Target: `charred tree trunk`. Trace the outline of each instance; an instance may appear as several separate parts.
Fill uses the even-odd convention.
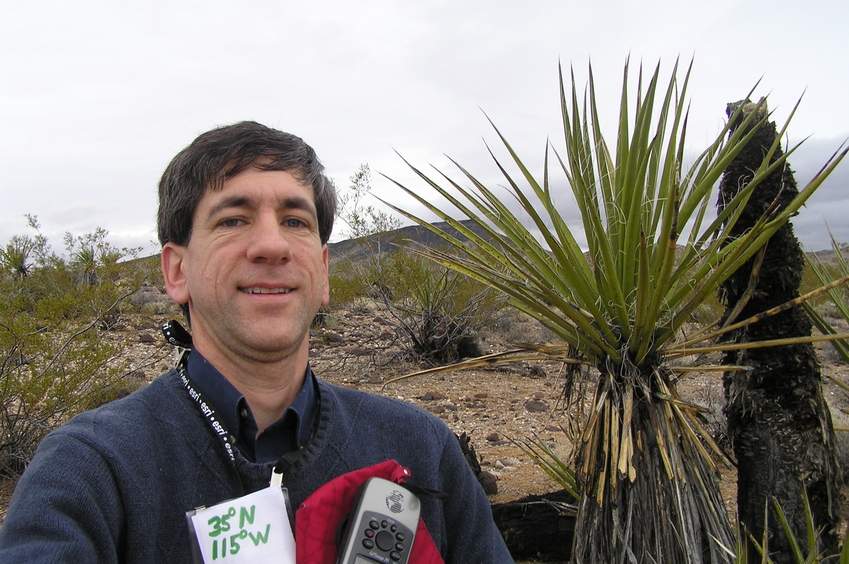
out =
[[[503,538],[513,559],[532,559],[542,562],[566,562],[569,558],[574,535],[576,511],[575,498],[565,491],[561,490],[545,494],[528,496],[509,502],[492,505],[493,519]],[[490,473],[482,470],[478,457],[468,435],[464,432],[456,437],[466,460],[487,495],[497,494],[496,477]]]
[[[770,555],[776,563],[792,562],[786,536],[772,508],[772,501],[777,500],[786,514],[797,538],[804,539],[806,533],[803,491],[807,491],[811,504],[815,526],[823,530],[822,547],[827,553],[837,552],[836,534],[838,497],[841,480],[834,452],[832,420],[822,394],[820,369],[812,344],[781,346],[727,353],[726,362],[751,367],[750,372],[727,372],[724,378],[728,427],[738,465],[738,502],[740,522],[759,540],[768,526]],[[804,267],[803,251],[793,233],[792,225],[788,222],[770,239],[765,248],[725,282],[720,291],[727,308],[726,318],[741,300],[745,303],[735,320],[742,320],[799,296],[799,288]],[[753,192],[742,215],[733,228],[732,236],[740,236],[764,215],[783,209],[799,193],[792,172],[786,165],[771,174]],[[725,171],[721,182],[718,206],[721,210],[752,178],[778,135],[774,123],[766,123]],[[738,342],[809,336],[812,324],[799,307],[738,330],[731,338]],[[750,113],[756,107],[747,100],[727,107],[729,118],[738,104],[748,104]],[[770,507],[768,524],[764,522],[766,506]],[[773,160],[783,155],[779,146]]]
[[[567,562],[570,557],[570,552],[573,541],[576,517],[575,499],[563,490],[542,495],[530,496],[509,502],[492,505],[493,518],[504,539],[513,559],[532,559],[542,562]]]

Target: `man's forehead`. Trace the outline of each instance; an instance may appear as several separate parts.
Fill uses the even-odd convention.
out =
[[[303,186],[312,188],[311,184],[307,181],[303,170],[297,166],[285,166],[266,157],[261,157],[248,164],[235,160],[229,162],[216,177],[212,179],[207,187],[207,190],[220,190],[225,183],[249,171],[268,172],[284,172],[288,173]]]
[[[316,209],[315,194],[310,185],[305,183],[289,170],[271,170],[253,166],[223,180],[218,186],[210,185],[204,192],[197,208],[211,206],[210,214],[227,207],[238,207],[257,206],[270,203],[276,207],[306,209],[315,215]],[[297,186],[304,189],[303,194],[295,194],[285,193],[277,195],[272,200],[263,195],[258,194],[255,189],[257,185],[244,179],[257,173],[262,174],[287,173]],[[256,181],[265,188],[274,186],[271,184],[266,184],[257,176]]]

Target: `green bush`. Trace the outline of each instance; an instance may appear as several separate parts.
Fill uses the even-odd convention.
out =
[[[107,232],[99,229],[80,238],[65,236],[70,258],[55,254],[40,233],[35,237],[15,237],[5,246],[0,277],[0,292],[5,297],[0,303],[0,474],[13,476],[22,471],[43,437],[71,416],[112,398],[127,370],[127,363],[118,359],[122,343],[118,340],[105,338],[104,331],[115,327],[131,307],[127,298],[155,273],[152,260],[137,260],[135,250],[115,248],[106,241]],[[94,252],[81,259],[72,252],[81,240]],[[22,247],[27,249],[26,256],[16,256],[16,261],[7,260],[14,250]],[[38,229],[38,223],[31,217],[30,225]],[[119,262],[120,257],[132,259]]]
[[[358,299],[368,295],[368,284],[363,277],[350,268],[350,263],[334,265],[331,269],[329,277],[330,289],[330,308],[336,308],[349,306]]]

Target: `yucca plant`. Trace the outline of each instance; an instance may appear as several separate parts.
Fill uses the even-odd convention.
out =
[[[581,492],[572,558],[574,562],[729,562],[736,542],[719,490],[714,459],[724,456],[697,419],[699,408],[680,399],[675,387],[682,370],[674,364],[678,358],[715,349],[709,343],[717,332],[704,331],[687,339],[681,338],[683,326],[720,284],[763,245],[805,202],[846,153],[835,155],[784,211],[761,219],[753,229],[734,239],[728,234],[752,190],[769,172],[782,165],[792,149],[770,165],[767,155],[751,181],[715,218],[711,213],[715,187],[724,169],[758,128],[756,112],[744,117],[752,127],[727,128],[686,168],[687,89],[691,65],[680,80],[677,63],[666,86],[660,83],[660,64],[649,77],[640,70],[634,102],[626,63],[614,151],[604,139],[591,67],[587,91],[580,97],[572,71],[571,92],[566,89],[561,71],[561,102],[565,151],[548,150],[540,179],[529,170],[499,130],[495,129],[518,175],[490,151],[506,182],[508,193],[532,224],[527,227],[498,194],[457,163],[470,189],[440,172],[437,181],[410,164],[413,171],[455,208],[448,211],[434,204],[430,194],[395,183],[469,240],[461,241],[412,213],[395,209],[441,236],[455,251],[421,250],[427,256],[504,292],[514,305],[555,333],[559,342],[516,344],[520,356],[588,363],[598,370],[584,372],[595,379],[592,409],[581,436],[575,468]],[[558,195],[550,178],[550,154],[575,196],[586,238],[585,250],[558,210]],[[480,237],[460,223],[457,211],[489,233]]]
[[[18,277],[25,277],[29,275],[31,267],[30,262],[30,258],[36,244],[30,237],[16,235],[11,238],[4,248],[0,248],[0,267]]]

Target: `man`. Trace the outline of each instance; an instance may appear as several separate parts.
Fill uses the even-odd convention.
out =
[[[447,494],[444,498],[421,496],[422,518],[442,558],[449,563],[495,563],[512,561],[491,518],[488,502],[461,454],[456,439],[441,421],[412,405],[331,385],[314,377],[308,363],[309,325],[320,306],[329,302],[327,245],[336,209],[336,194],[313,150],[299,138],[248,121],[204,133],[172,160],[159,185],[158,233],[162,247],[161,263],[167,292],[186,312],[192,331],[192,351],[175,368],[128,397],[79,416],[46,438],[19,483],[0,534],[0,562],[190,562],[192,541],[185,512],[268,488],[273,469],[281,474],[294,509],[322,485],[339,476],[392,459],[411,471],[410,484]]]

